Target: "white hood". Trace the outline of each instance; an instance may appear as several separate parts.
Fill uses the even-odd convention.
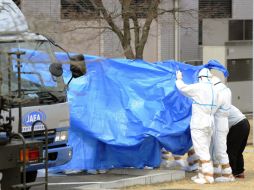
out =
[[[24,32],[28,32],[28,25],[25,18],[23,14],[17,6],[12,0],[0,0],[0,35],[6,35],[19,34]]]
[[[198,75],[199,81],[200,82],[210,82],[210,81],[212,77],[212,75],[210,71],[208,70],[210,69],[204,68],[200,70]]]

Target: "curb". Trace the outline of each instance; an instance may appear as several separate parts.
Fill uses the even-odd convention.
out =
[[[83,186],[77,187],[74,189],[81,190],[89,190],[91,189],[96,190],[115,189],[120,188],[137,185],[146,185],[165,182],[173,181],[178,180],[185,178],[185,173],[184,171],[172,170],[148,170],[128,169],[123,169],[121,170],[117,169],[119,170],[114,170],[109,172],[112,173],[122,175],[126,175],[127,173],[127,177],[124,179],[117,180],[108,182],[104,182],[99,184],[94,184]],[[132,177],[128,177],[128,175],[132,175]]]

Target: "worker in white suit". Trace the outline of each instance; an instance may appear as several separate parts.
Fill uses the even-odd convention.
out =
[[[218,77],[214,76],[212,78],[212,82],[214,86],[215,91],[217,92],[218,108],[214,116],[214,126],[213,133],[211,150],[213,163],[214,165],[214,173],[215,181],[218,182],[229,182],[234,181],[234,178],[232,174],[232,170],[229,163],[229,160],[227,152],[227,137],[229,130],[228,118],[231,105],[231,90],[224,84],[221,81]]]
[[[181,93],[186,96],[191,98],[193,100],[192,107],[192,115],[190,124],[191,134],[194,149],[196,153],[200,159],[200,170],[197,176],[193,177],[192,180],[196,183],[202,184],[214,182],[213,171],[213,165],[211,161],[211,156],[209,150],[211,141],[212,133],[212,128],[214,120],[214,114],[217,108],[217,96],[214,86],[211,82],[212,75],[207,67],[200,70],[198,77],[198,83],[188,85],[183,82],[182,77],[182,73],[178,70],[176,74],[177,79],[176,82],[176,86]]]

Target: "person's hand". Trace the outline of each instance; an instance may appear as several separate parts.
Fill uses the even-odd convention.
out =
[[[176,76],[177,80],[181,80],[182,78],[182,73],[179,69],[177,72],[176,70]]]

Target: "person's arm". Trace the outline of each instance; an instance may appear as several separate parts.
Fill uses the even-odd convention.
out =
[[[196,84],[192,84],[188,85],[183,82],[182,77],[182,73],[179,71],[177,71],[176,76],[177,80],[176,81],[176,86],[180,92],[184,95],[188,97],[194,97],[197,93],[198,89],[199,91],[199,86]]]

